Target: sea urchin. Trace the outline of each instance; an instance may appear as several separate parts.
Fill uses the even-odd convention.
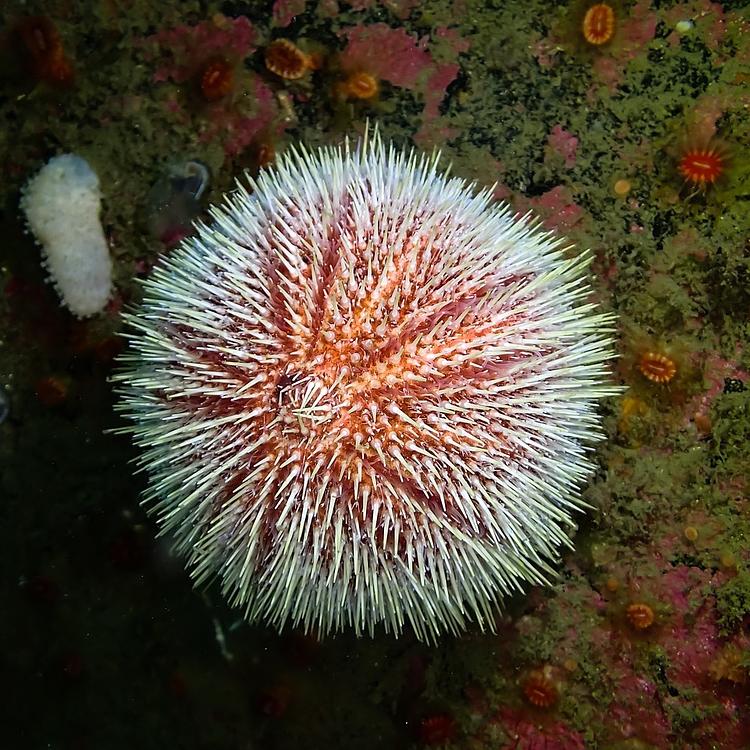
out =
[[[218,577],[225,595],[252,620],[298,625],[321,634],[351,626],[359,635],[380,625],[397,634],[408,624],[423,640],[462,630],[470,619],[491,628],[496,604],[523,582],[546,582],[559,546],[568,543],[580,486],[590,472],[589,447],[599,437],[597,400],[616,391],[608,382],[606,362],[611,356],[611,317],[588,302],[587,255],[567,257],[558,240],[492,202],[489,190],[476,195],[464,181],[441,174],[435,158],[400,153],[374,134],[356,146],[293,151],[211,211],[213,219],[160,264],[146,282],[141,309],[127,317],[133,332],[117,378],[121,412],[134,424],[126,428],[142,451],[139,461],[149,480],[145,502],[184,556],[197,583]]]

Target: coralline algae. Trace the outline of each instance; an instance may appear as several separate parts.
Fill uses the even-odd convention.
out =
[[[64,305],[76,316],[85,317],[101,312],[110,297],[111,289],[112,265],[100,218],[101,196],[98,177],[86,160],[76,154],[64,154],[53,158],[26,184],[21,201],[21,207],[26,216],[29,227],[37,240],[43,247],[46,266]]]

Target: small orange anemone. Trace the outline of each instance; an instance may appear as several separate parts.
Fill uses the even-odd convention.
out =
[[[291,80],[300,79],[314,66],[311,58],[291,41],[287,39],[281,38],[271,42],[265,50],[265,63],[268,70],[282,78]]]
[[[674,377],[677,371],[676,365],[674,361],[665,355],[657,352],[650,351],[646,351],[640,358],[638,362],[638,368],[645,378],[655,383],[662,384],[670,382]]]
[[[699,536],[699,531],[697,527],[693,526],[688,526],[683,529],[683,534],[686,540],[692,543],[696,542]]]
[[[550,708],[558,699],[558,691],[557,687],[546,670],[539,669],[531,671],[523,683],[522,688],[523,693],[527,701],[538,708]]]
[[[609,576],[605,583],[606,588],[609,593],[614,593],[620,588],[620,583],[618,579],[614,576]]]
[[[638,631],[642,631],[648,629],[653,625],[655,618],[654,612],[650,606],[644,603],[633,603],[627,607],[626,616],[631,626]]]
[[[709,143],[702,146],[689,146],[684,149],[678,161],[678,169],[685,181],[699,188],[705,188],[713,184],[725,173],[727,166],[727,156],[722,147],[715,143]]]
[[[588,8],[583,19],[581,29],[584,38],[589,44],[599,47],[611,41],[614,35],[615,29],[615,13],[613,7],[606,3],[598,3]]]
[[[202,68],[199,78],[199,87],[202,95],[206,101],[213,102],[223,98],[231,92],[234,84],[234,70],[231,64],[223,59],[212,59]]]
[[[377,78],[371,74],[364,71],[358,71],[349,74],[338,86],[338,93],[344,98],[350,98],[364,100],[368,100],[376,97],[379,91],[379,83]]]

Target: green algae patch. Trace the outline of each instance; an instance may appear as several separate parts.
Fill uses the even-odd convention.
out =
[[[726,393],[717,401],[712,413],[713,423],[711,461],[721,476],[728,479],[747,476],[750,460],[747,449],[750,439],[750,393],[744,391],[737,393]]]

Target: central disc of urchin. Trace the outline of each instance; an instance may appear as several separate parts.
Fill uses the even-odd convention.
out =
[[[213,220],[158,267],[146,282],[142,308],[128,319],[133,329],[119,375],[120,408],[129,419],[148,481],[146,504],[176,543],[197,582],[217,577],[230,602],[243,608],[249,619],[327,632],[348,626],[371,633],[379,623],[397,634],[408,623],[421,639],[461,630],[470,619],[490,628],[498,600],[523,582],[544,582],[560,545],[568,543],[580,486],[592,469],[587,453],[599,434],[596,401],[610,392],[605,363],[611,355],[610,318],[588,303],[587,256],[568,257],[556,241],[462,182],[438,172],[436,160],[398,152],[373,137],[356,147],[294,152],[212,211]]]

